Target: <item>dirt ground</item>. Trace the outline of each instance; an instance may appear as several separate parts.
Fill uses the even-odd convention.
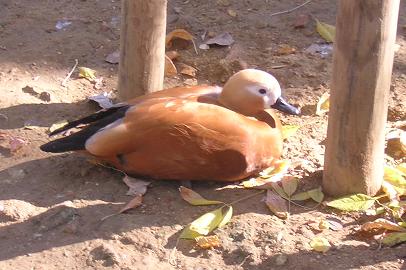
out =
[[[359,239],[352,234],[353,230],[369,217],[358,214],[339,214],[321,206],[312,210],[292,206],[290,219],[283,221],[271,214],[259,195],[235,205],[233,218],[229,224],[215,232],[223,242],[220,248],[202,251],[187,241],[176,242],[182,227],[216,206],[194,207],[180,199],[177,182],[156,181],[151,184],[141,207],[100,222],[101,218],[115,212],[131,198],[126,195],[127,187],[122,181],[122,174],[87,162],[86,157],[76,154],[51,155],[41,152],[37,146],[48,141],[48,127],[62,119],[71,120],[97,110],[86,98],[104,91],[116,92],[118,66],[105,62],[105,57],[119,47],[120,2],[116,0],[63,0],[43,1],[21,0],[1,0],[0,6],[0,129],[10,135],[21,138],[28,143],[15,153],[0,147],[0,269],[208,269],[406,269],[406,244],[391,248],[381,248],[376,241]],[[302,116],[281,116],[282,122],[301,126],[298,133],[286,141],[284,157],[290,159],[304,159],[308,161],[301,174],[300,190],[320,185],[327,123],[327,116],[315,116],[315,105],[320,95],[330,89],[332,55],[311,54],[305,51],[312,44],[322,42],[311,19],[305,28],[295,29],[293,25],[299,14],[310,14],[327,23],[335,24],[336,1],[315,0],[294,12],[270,17],[271,13],[289,9],[304,1],[256,0],[228,0],[216,1],[170,0],[168,4],[168,31],[180,27],[195,35],[197,44],[201,43],[200,36],[206,31],[216,33],[229,32],[236,42],[231,46],[200,50],[197,56],[191,46],[179,50],[180,57],[178,61],[198,68],[197,83],[222,84],[229,75],[243,66],[256,67],[274,74],[280,82],[289,101],[302,108]],[[406,5],[402,0],[399,21],[396,55],[390,96],[389,121],[406,120]],[[256,192],[251,190],[216,190],[223,186],[218,183],[193,183],[193,189],[208,198],[230,202]],[[60,85],[74,63],[77,58],[80,65],[95,69],[105,82],[101,89],[95,89],[93,84],[74,73],[66,88]],[[344,223],[344,230],[315,232],[307,225],[308,221],[317,220],[326,217],[336,217]],[[316,235],[323,235],[334,247],[324,255],[309,249],[308,242]],[[166,87],[195,83],[187,75],[166,79]],[[278,50],[284,43],[296,49],[296,54],[278,55]],[[31,94],[27,85],[37,93],[46,92],[50,93],[50,101],[46,102]],[[72,23],[59,31],[55,26],[59,20],[67,20]],[[177,243],[177,252],[172,251]],[[305,206],[315,206],[309,202]]]

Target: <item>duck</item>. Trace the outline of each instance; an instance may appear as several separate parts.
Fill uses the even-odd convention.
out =
[[[234,182],[243,180],[271,166],[280,159],[283,147],[281,123],[274,109],[293,115],[298,115],[301,111],[287,102],[281,95],[281,87],[277,79],[269,73],[258,69],[244,69],[231,76],[223,87],[203,85],[165,89],[138,97],[71,122],[49,134],[52,136],[72,128],[85,125],[81,130],[68,136],[51,141],[40,146],[41,151],[59,153],[72,151],[83,152],[128,174],[157,180],[204,181],[213,181]]]

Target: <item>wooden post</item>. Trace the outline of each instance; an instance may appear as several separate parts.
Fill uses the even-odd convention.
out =
[[[122,100],[125,100],[154,91],[161,90],[163,87],[165,51],[166,19],[166,14],[167,0],[122,0],[122,19],[120,49],[119,82],[118,85],[119,95]]]
[[[335,196],[359,193],[373,195],[380,189],[383,177],[384,155],[385,126],[387,115],[388,99],[393,62],[397,23],[400,0],[340,0],[336,20],[336,34],[334,46],[333,71],[328,127],[323,180],[323,188],[326,193]]]

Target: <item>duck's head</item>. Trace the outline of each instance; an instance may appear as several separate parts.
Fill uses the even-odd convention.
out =
[[[281,96],[281,88],[276,78],[264,71],[253,69],[246,69],[238,72],[231,76],[224,86],[219,99],[222,104],[232,110],[248,116],[254,116],[266,109],[273,108],[289,114],[298,115],[300,110],[286,102]]]

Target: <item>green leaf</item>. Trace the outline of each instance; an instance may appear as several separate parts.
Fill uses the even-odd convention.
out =
[[[194,239],[199,236],[206,235],[208,234],[221,225],[223,226],[231,219],[232,213],[232,209],[233,208],[229,207],[224,215],[223,211],[223,207],[217,209],[207,213],[201,216],[195,220],[186,227],[185,227],[180,236],[181,239]]]
[[[327,24],[328,23],[320,22],[317,18],[316,21],[316,29],[320,36],[328,42],[334,42],[335,36],[335,30],[336,32],[335,26]]]
[[[292,196],[292,195],[296,190],[298,186],[298,182],[297,178],[293,177],[284,177],[281,182],[282,183],[282,187],[285,192],[289,198],[290,197]]]
[[[347,196],[328,202],[327,204],[328,206],[344,211],[364,211],[372,207],[375,203],[376,199],[364,194],[353,194],[355,195]]]
[[[285,139],[286,139],[294,135],[300,127],[296,125],[286,125],[282,126],[282,138]]]
[[[224,202],[212,200],[208,200],[202,197],[201,195],[194,191],[185,187],[181,186],[179,189],[181,196],[183,199],[193,205],[197,206],[208,205],[221,204]]]
[[[290,199],[296,201],[303,201],[311,198],[308,192],[306,191],[304,192],[298,193],[293,195]]]
[[[392,233],[388,234],[382,239],[382,243],[385,245],[389,246],[393,246],[400,243],[405,242],[406,242],[406,232],[400,232],[402,233],[397,232],[399,233]]]
[[[398,223],[401,227],[406,228],[406,222],[398,222]]]
[[[315,202],[320,203],[323,201],[324,197],[324,195],[322,191],[321,187],[318,187],[318,188],[307,191],[308,194]]]
[[[310,245],[314,250],[319,252],[323,252],[323,253],[328,251],[331,247],[331,246],[329,242],[326,238],[322,237],[315,237],[315,238],[311,240]]]

